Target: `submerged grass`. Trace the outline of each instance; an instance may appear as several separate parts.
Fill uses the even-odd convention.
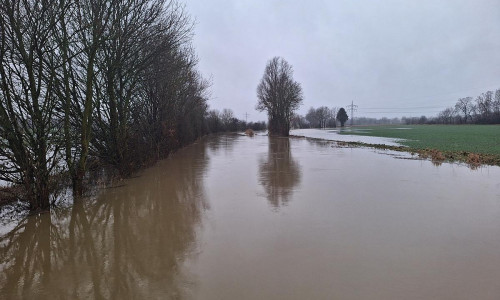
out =
[[[405,139],[399,143],[414,149],[435,149],[443,152],[464,152],[481,154],[486,155],[496,155],[500,156],[500,125],[411,125],[407,126],[401,125],[395,125],[391,126],[368,126],[356,127],[340,132],[342,134],[347,134],[369,136],[383,137]]]
[[[403,152],[408,152],[423,159],[431,159],[434,163],[439,164],[445,161],[459,161],[467,164],[472,168],[476,168],[483,164],[500,166],[500,125],[412,125],[408,126],[402,125],[394,125],[392,126],[363,126],[350,128],[340,131],[340,134],[371,136],[403,139],[398,142],[402,146],[396,146],[381,144],[371,144],[359,142],[348,142],[334,141],[339,147],[368,147]]]
[[[344,147],[367,147],[379,149],[410,153],[424,159],[430,159],[435,163],[439,164],[445,161],[449,161],[451,162],[456,161],[465,163],[474,169],[482,165],[493,165],[500,166],[500,155],[492,154],[473,153],[464,151],[442,151],[435,149],[420,149],[403,146],[394,146],[382,144],[369,144],[358,142],[337,142],[337,146]]]

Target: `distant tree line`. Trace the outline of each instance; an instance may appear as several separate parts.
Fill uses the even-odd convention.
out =
[[[410,125],[419,125],[428,124],[432,118],[429,118],[423,115],[419,117],[402,117],[401,120],[401,124]]]
[[[266,130],[267,126],[265,121],[257,122],[248,122],[244,120],[237,119],[234,115],[233,111],[229,109],[224,109],[221,111],[215,109],[208,111],[207,118],[206,118],[208,130],[210,133],[227,132],[232,132],[243,131],[247,129],[251,129],[257,131]]]
[[[98,163],[111,166],[124,176],[143,165],[166,156],[172,151],[191,142],[210,131],[207,98],[208,83],[197,70],[197,59],[190,42],[193,34],[193,24],[181,5],[174,0],[0,0],[0,179],[26,187],[24,198],[29,200],[30,210],[47,209],[50,205],[49,197],[55,185],[54,175],[65,174],[71,179],[74,195],[82,195],[89,170]]]
[[[429,117],[424,115],[417,117],[387,118],[378,118],[356,117],[352,125],[380,125],[403,124],[409,125],[430,124],[500,124],[500,88],[495,91],[487,91],[474,98],[470,97],[459,98],[454,106],[449,107],[440,112],[436,117]],[[334,117],[336,108],[330,108],[323,106],[318,108],[311,107],[305,117],[300,115],[293,115],[291,122],[293,128],[332,128],[336,127],[338,119]]]
[[[336,127],[337,119],[336,121],[337,108],[329,108],[325,106],[322,106],[316,109],[311,107],[305,117],[305,119],[311,128],[317,128]]]
[[[331,108],[324,106],[322,106],[317,108],[311,107],[310,108],[305,116],[305,117],[297,114],[293,115],[291,120],[291,124],[292,128],[336,128],[338,120],[337,117],[337,113],[340,111],[335,107]]]
[[[495,92],[491,91],[484,92],[475,98],[469,97],[459,98],[455,105],[444,109],[435,117],[429,117],[423,116],[406,118],[408,117],[402,117],[402,123],[410,125],[415,124],[500,124],[500,89],[497,89]]]
[[[304,116],[296,114],[292,117],[291,122],[292,128],[335,128],[342,123],[340,119],[343,119],[345,123],[348,118],[346,111],[343,108],[339,109],[335,107],[329,108],[325,106],[322,106],[318,108],[311,107],[306,115]],[[356,117],[353,124],[356,125],[378,125],[397,124],[401,124],[401,119],[397,118],[378,118]],[[339,118],[339,113],[345,117]],[[340,110],[343,109],[343,112]],[[343,118],[347,117],[347,119]]]
[[[386,117],[378,118],[358,117],[357,116],[354,120],[354,125],[384,125],[401,124],[402,120],[401,119],[396,117],[394,118],[388,118]]]
[[[455,106],[447,108],[440,112],[437,117],[428,119],[428,123],[445,124],[500,124],[500,88],[495,91],[487,91],[479,95],[475,98],[471,97],[459,98]]]

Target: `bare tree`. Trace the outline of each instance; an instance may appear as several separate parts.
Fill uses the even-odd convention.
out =
[[[151,66],[152,58],[157,50],[154,45],[162,34],[162,17],[167,13],[164,9],[167,5],[164,0],[145,0],[141,1],[129,0],[118,0],[112,3],[113,7],[107,31],[107,37],[96,59],[96,64],[102,72],[99,79],[103,88],[104,92],[99,94],[101,100],[96,103],[92,144],[96,147],[99,157],[105,162],[117,167],[122,175],[126,175],[131,171],[129,167],[133,158],[130,150],[131,126],[132,119],[131,112],[135,99],[142,96],[141,84],[145,69]]]
[[[311,107],[306,115],[306,120],[310,123],[311,127],[317,128],[336,127],[335,117],[336,115],[336,108],[331,109],[325,106],[315,109]]]
[[[208,111],[206,119],[207,119],[207,124],[209,132],[214,133],[222,131],[223,126],[222,123],[220,113],[218,110],[215,109],[213,110]]]
[[[182,6],[174,0],[17,0],[0,0],[0,179],[25,186],[31,209],[48,209],[54,175],[67,172],[72,181],[75,196],[82,195],[90,163],[111,165],[127,176],[130,169],[142,165],[156,154],[156,159],[179,146],[187,144],[207,132],[206,118],[209,82],[196,70],[197,58],[190,43],[193,25]],[[64,159],[67,165],[59,162]]]
[[[500,89],[497,89],[495,92],[493,103],[493,110],[496,115],[496,117],[497,119],[500,119]],[[500,121],[500,120],[499,120],[496,122]]]
[[[79,117],[78,132],[79,141],[78,145],[78,154],[75,160],[74,167],[70,170],[73,178],[73,188],[76,195],[83,195],[83,180],[87,170],[88,164],[88,160],[92,137],[93,114],[99,98],[96,97],[99,91],[96,87],[96,62],[98,54],[109,34],[108,28],[115,6],[116,0],[83,0],[81,1],[76,1],[76,20],[78,27],[78,38],[82,48],[83,55],[80,62],[80,67],[82,71],[80,77],[83,89],[82,90],[82,102],[77,104]]]
[[[454,107],[450,107],[445,109],[439,113],[438,118],[439,122],[445,124],[452,124],[456,113],[456,109],[452,108]]]
[[[303,100],[302,89],[299,83],[293,80],[293,70],[291,65],[281,57],[275,57],[270,60],[266,66],[264,74],[257,88],[257,95],[259,100],[256,109],[260,111],[267,111],[269,122],[268,128],[270,135],[274,135],[289,136],[290,123],[293,112],[300,106]]]
[[[455,106],[456,110],[463,114],[463,122],[466,123],[470,118],[472,121],[472,116],[471,116],[473,109],[472,97],[467,97],[463,98],[460,98],[457,102]]]
[[[158,158],[166,155],[172,150],[193,141],[198,137],[206,132],[205,116],[207,109],[207,91],[210,83],[201,76],[195,69],[198,62],[193,50],[189,43],[191,35],[192,25],[181,7],[174,7],[172,11],[162,24],[164,30],[153,46],[156,50],[150,66],[145,70],[141,88],[142,97],[136,99],[132,109],[133,125],[138,129],[136,133],[137,137],[136,142],[145,143],[142,147],[144,152],[152,151]]]
[[[316,113],[316,109],[312,107],[310,107],[305,117],[306,119],[309,123],[310,127],[315,128],[319,127],[320,122]]]
[[[317,110],[318,117],[320,121],[320,127],[323,128],[329,127],[329,124],[331,124],[332,119],[335,119],[335,116],[332,110],[325,106],[321,106],[323,107],[319,107]]]
[[[330,110],[331,114],[331,118],[330,118],[328,126],[331,127],[336,128],[337,125],[336,120],[337,111],[337,107],[332,107]]]
[[[490,122],[490,119],[493,108],[493,93],[492,91],[488,91],[485,93],[483,93],[476,98],[476,102],[477,112],[480,116],[478,118],[480,122],[486,123]]]
[[[293,114],[291,124],[292,128],[296,128],[294,129],[301,128],[306,128],[310,127],[310,125],[306,118],[303,116],[297,114]]]
[[[223,127],[224,125],[225,130],[229,130],[231,123],[232,122],[234,118],[234,114],[232,110],[230,109],[224,108],[222,111],[220,116]]]
[[[0,178],[17,184],[23,184],[26,188],[31,210],[49,209],[50,175],[57,165],[59,150],[59,134],[53,117],[56,110],[57,100],[55,96],[54,89],[56,70],[54,66],[54,40],[51,34],[57,20],[59,6],[55,1],[19,1],[1,0],[0,5],[0,82]]]

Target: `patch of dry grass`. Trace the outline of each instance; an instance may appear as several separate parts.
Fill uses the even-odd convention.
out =
[[[246,129],[245,134],[250,137],[253,137],[254,135],[254,131],[251,129]]]

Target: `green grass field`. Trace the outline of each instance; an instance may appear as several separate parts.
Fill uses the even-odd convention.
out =
[[[416,149],[436,149],[442,151],[448,151],[459,152],[463,151],[476,153],[500,155],[500,125],[393,125],[389,126],[361,126],[346,130],[341,134],[349,134],[406,139],[400,144]]]

